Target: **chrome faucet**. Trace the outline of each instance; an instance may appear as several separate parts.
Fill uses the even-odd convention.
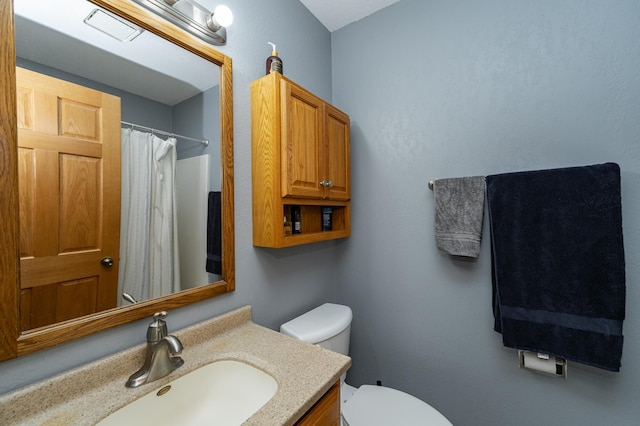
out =
[[[147,344],[145,360],[143,366],[136,372],[130,376],[126,384],[127,387],[137,387],[143,384],[148,383],[166,376],[184,363],[183,359],[178,356],[182,351],[183,347],[179,339],[172,335],[168,335],[165,319],[168,314],[164,311],[153,314],[154,321],[149,326],[147,330]]]

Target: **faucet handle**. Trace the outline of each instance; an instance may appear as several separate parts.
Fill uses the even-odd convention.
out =
[[[154,321],[149,325],[147,332],[147,342],[157,342],[164,338],[168,333],[167,329],[166,322],[164,321],[167,316],[167,311],[163,311],[153,314]]]
[[[168,315],[166,311],[162,311],[154,313],[153,317],[156,321],[160,320],[164,320],[167,316]]]

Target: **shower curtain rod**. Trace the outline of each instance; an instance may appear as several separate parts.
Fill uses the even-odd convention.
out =
[[[165,135],[197,142],[205,146],[208,146],[209,142],[207,139],[198,139],[170,132],[160,130],[149,127],[128,122],[124,121],[121,121],[121,124],[133,127],[135,127],[151,131],[153,133],[159,133]]]

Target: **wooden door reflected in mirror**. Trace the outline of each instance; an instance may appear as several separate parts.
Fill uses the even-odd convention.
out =
[[[117,307],[118,279],[117,258],[120,230],[120,98],[17,67],[16,71],[17,89],[18,153],[20,229],[20,258],[21,279],[20,304],[21,330],[29,330]]]

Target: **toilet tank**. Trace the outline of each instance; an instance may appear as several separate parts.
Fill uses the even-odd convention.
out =
[[[338,304],[326,303],[287,322],[280,327],[280,332],[308,343],[317,344],[322,347],[348,356],[351,323],[352,319],[352,312],[350,307]]]

